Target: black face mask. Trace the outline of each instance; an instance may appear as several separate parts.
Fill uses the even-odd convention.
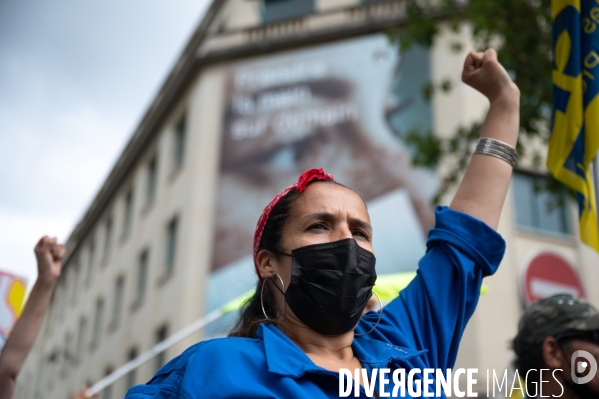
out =
[[[306,246],[293,250],[291,255],[284,254],[292,257],[292,275],[290,284],[285,294],[285,299],[288,305],[297,317],[310,328],[325,335],[337,335],[350,331],[358,322],[366,305],[372,294],[372,288],[376,282],[375,257],[371,252],[360,247],[355,240],[350,238],[334,242]]]

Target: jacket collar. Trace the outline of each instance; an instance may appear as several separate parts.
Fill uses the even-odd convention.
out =
[[[273,324],[261,324],[258,329],[257,336],[263,339],[267,363],[269,372],[285,376],[296,378],[306,373],[329,373],[331,372],[316,365],[301,349]],[[360,360],[363,365],[367,364],[371,367],[385,367],[392,361],[403,361],[422,354],[427,350],[420,351],[396,346],[382,341],[358,337],[354,339],[352,346],[356,357]]]

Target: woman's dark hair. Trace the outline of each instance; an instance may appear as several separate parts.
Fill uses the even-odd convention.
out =
[[[276,323],[277,312],[272,283],[279,284],[278,279],[274,279],[269,283],[265,279],[264,284],[265,284],[263,296],[264,308],[266,313],[272,320],[265,319],[261,302],[261,296],[262,284],[258,281],[255,292],[241,307],[239,317],[235,325],[228,335],[230,337],[244,337],[255,338],[258,328],[261,323]],[[282,252],[282,240],[284,228],[290,216],[293,204],[301,194],[295,187],[279,201],[272,210],[264,229],[259,248],[260,250],[265,249],[273,251],[277,259],[280,255],[276,252]],[[325,180],[320,182],[335,184],[344,187],[342,184],[329,180]]]

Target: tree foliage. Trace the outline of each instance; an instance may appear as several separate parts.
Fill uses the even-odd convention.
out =
[[[493,45],[498,51],[499,60],[510,74],[521,91],[521,124],[518,148],[520,159],[526,158],[532,160],[534,166],[540,167],[543,156],[522,144],[537,138],[547,143],[552,100],[551,63],[552,40],[551,35],[551,0],[468,0],[464,1],[448,0],[406,0],[407,24],[397,31],[391,33],[392,39],[397,42],[402,51],[413,45],[421,45],[430,48],[441,31],[440,24],[444,24],[457,34],[466,24],[471,28],[475,45],[480,50]],[[482,120],[467,126],[460,126],[451,138],[443,139],[429,132],[424,132],[415,127],[407,135],[407,144],[414,149],[413,163],[420,166],[435,167],[441,162],[449,166],[447,173],[442,177],[439,191],[435,201],[458,181],[467,165],[475,141],[479,136]],[[441,91],[450,91],[454,82],[453,81],[431,82],[422,90],[424,98],[429,98]],[[552,179],[546,188],[552,191],[562,191],[561,185]],[[450,44],[453,51],[461,51],[464,44],[456,40]]]

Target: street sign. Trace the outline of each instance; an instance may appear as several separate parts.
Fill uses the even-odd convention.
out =
[[[524,266],[521,281],[523,298],[526,307],[536,300],[562,293],[575,295],[584,299],[585,295],[583,286],[579,276],[575,268],[566,260],[561,256],[555,253],[546,251],[536,255],[528,262]]]

